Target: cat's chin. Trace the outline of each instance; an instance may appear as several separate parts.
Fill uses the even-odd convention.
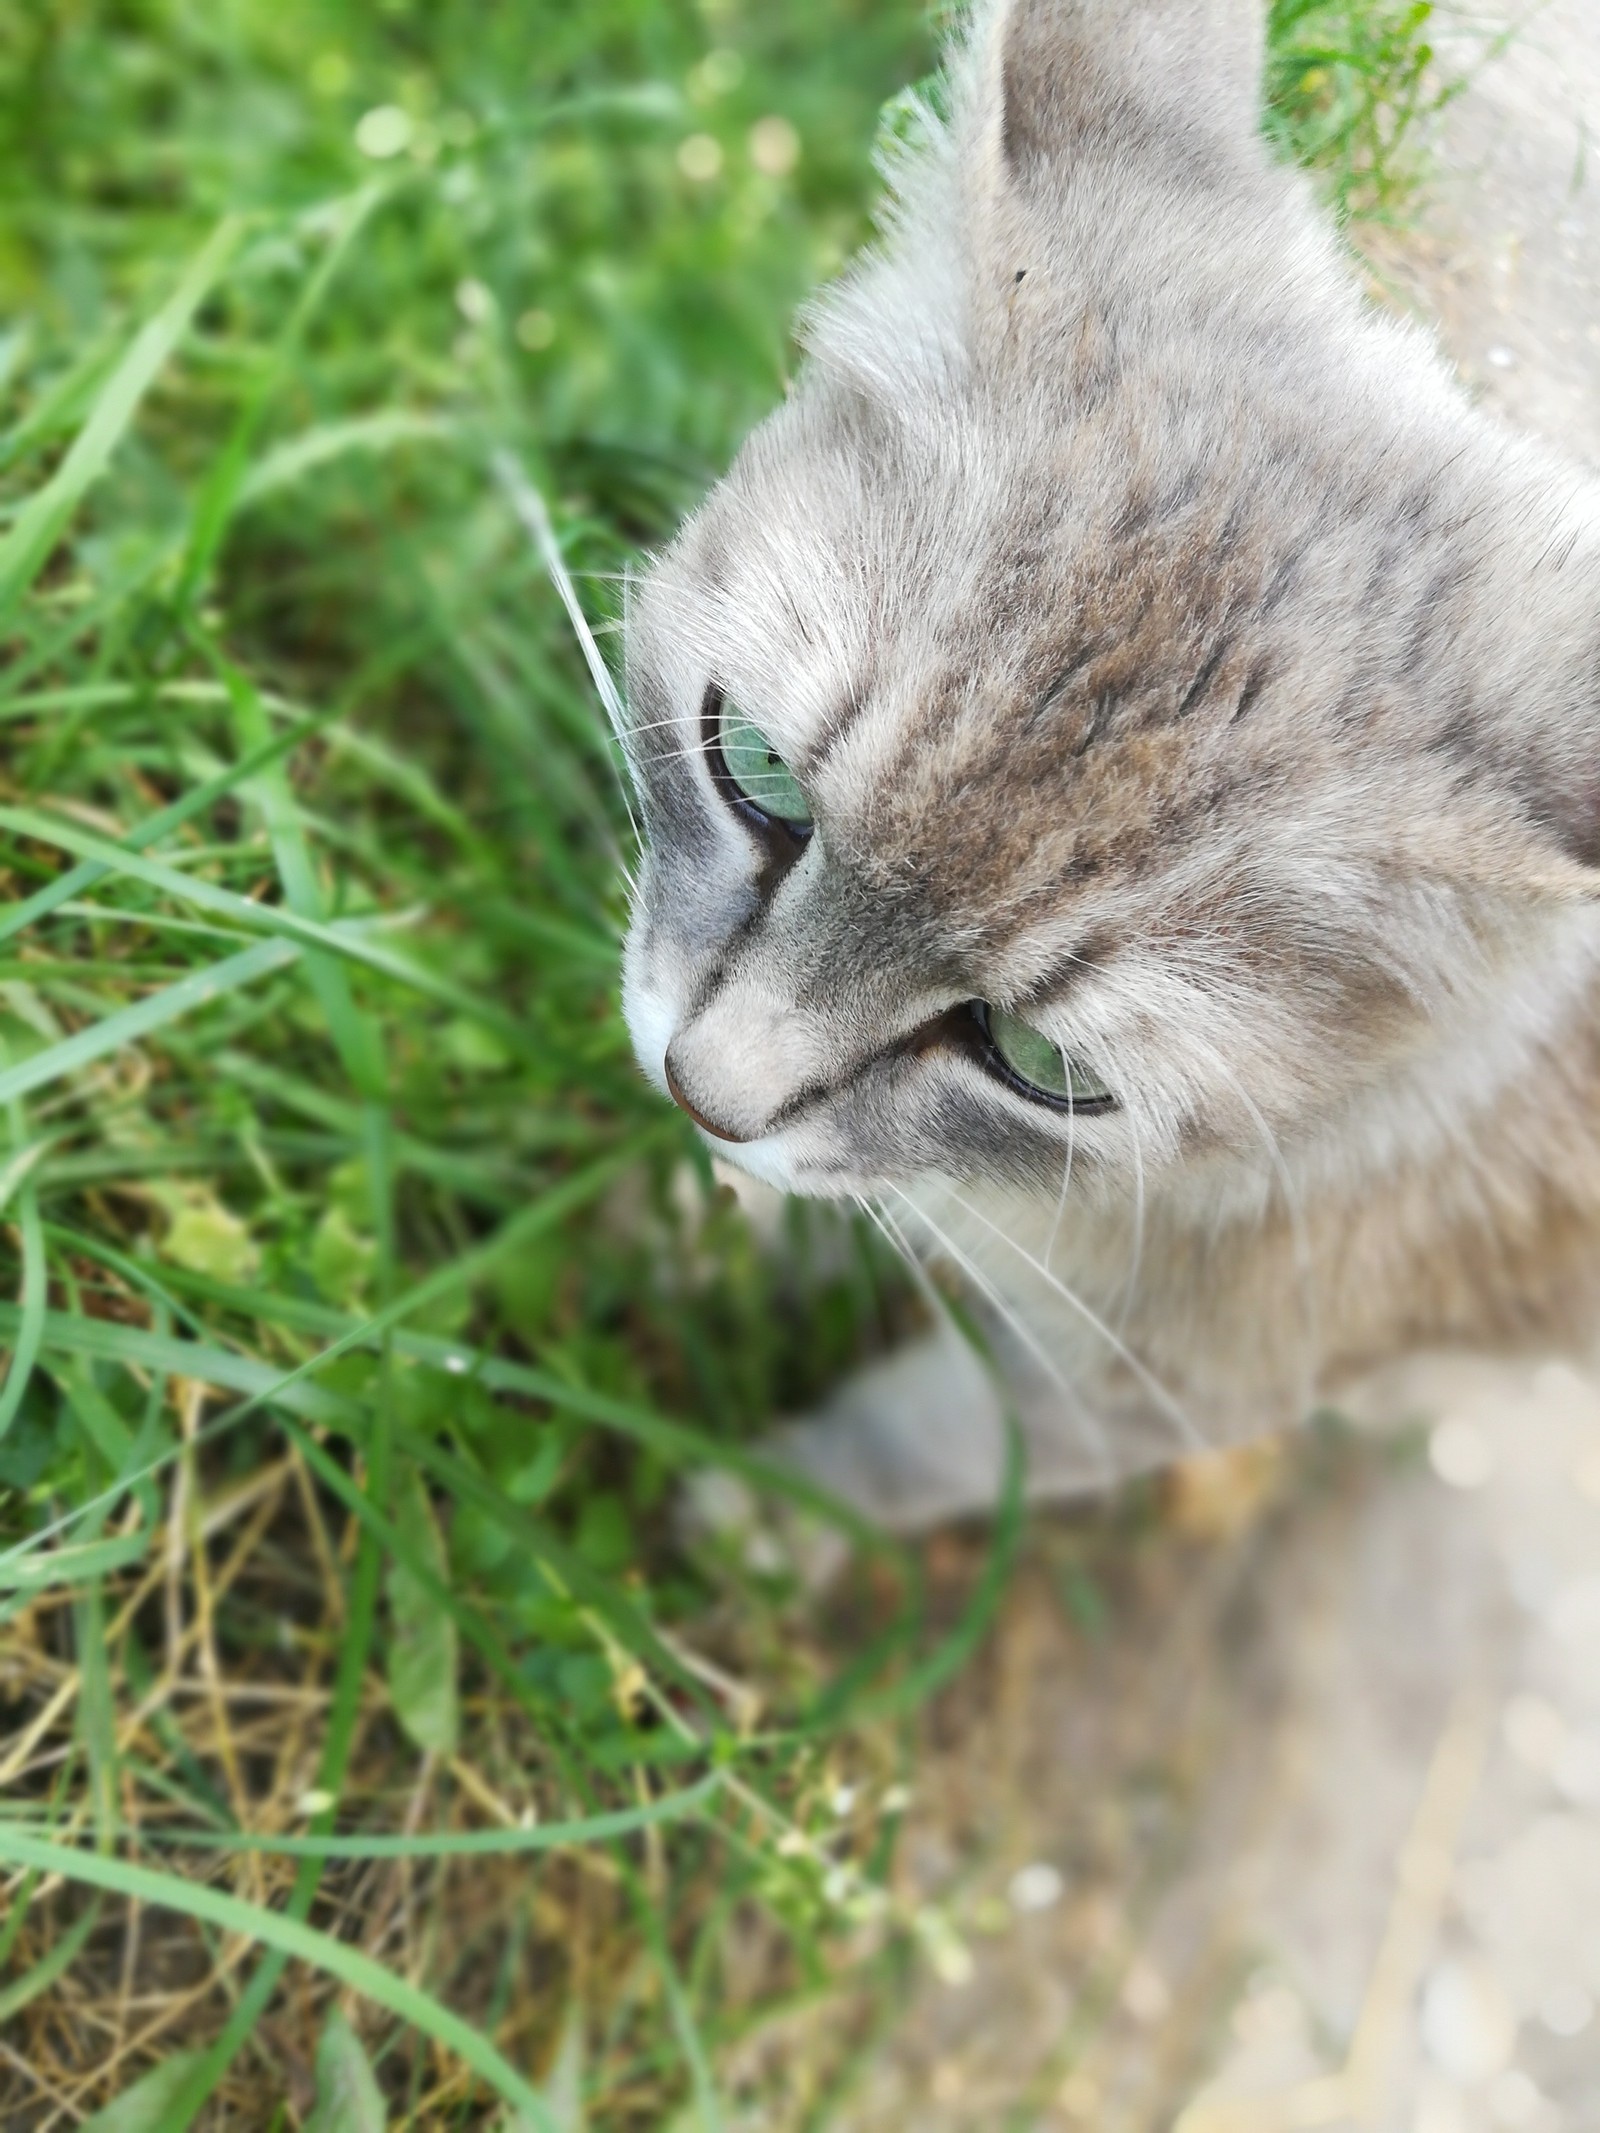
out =
[[[730,1143],[704,1136],[719,1164],[735,1169],[781,1192],[811,1194],[817,1189],[796,1166],[781,1137],[773,1136],[742,1143]]]
[[[782,1193],[810,1198],[857,1199],[872,1189],[869,1181],[848,1170],[813,1165],[797,1159],[783,1136],[773,1136],[733,1145],[707,1136],[704,1143],[712,1153],[719,1173],[737,1186],[747,1177]]]

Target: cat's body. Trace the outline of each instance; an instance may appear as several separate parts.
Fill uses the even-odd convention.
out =
[[[650,845],[628,960],[627,1007],[642,1062],[747,1169],[789,1189],[867,1195],[918,1244],[966,1264],[1029,1429],[1035,1486],[1061,1489],[1299,1414],[1373,1363],[1422,1344],[1586,1340],[1600,1277],[1600,501],[1590,479],[1470,407],[1421,334],[1369,312],[1301,185],[1258,139],[1254,10],[1238,0],[1012,0],[983,9],[955,71],[955,111],[910,170],[889,242],[816,309],[803,379],[644,584],[629,625],[631,745]],[[797,1450],[881,1514],[908,1522],[979,1503],[993,1487],[998,1398],[946,1342],[853,1390]],[[805,820],[764,819],[719,752],[733,705],[805,789]],[[1094,1095],[1073,1109],[996,1056],[995,1016],[1043,1034]]]

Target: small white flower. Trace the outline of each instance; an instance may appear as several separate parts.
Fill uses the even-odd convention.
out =
[[[1008,1898],[1013,1910],[1021,1914],[1039,1913],[1054,1907],[1061,1899],[1065,1886],[1063,1876],[1054,1865],[1041,1861],[1024,1866],[1013,1875],[1008,1888]]]
[[[720,144],[711,134],[697,133],[686,138],[680,145],[677,152],[677,163],[682,174],[693,182],[702,183],[712,181],[720,174],[723,164],[723,152]]]
[[[777,114],[769,114],[756,121],[749,131],[747,146],[752,164],[765,177],[784,178],[794,170],[800,158],[801,140],[797,130],[787,118]]]
[[[469,277],[462,280],[455,286],[454,297],[457,308],[464,319],[473,324],[481,324],[489,319],[495,308],[494,298],[489,288],[480,280]]]
[[[411,143],[414,127],[410,115],[400,106],[390,104],[372,108],[361,117],[354,130],[355,144],[362,154],[376,160],[390,159],[404,152]]]

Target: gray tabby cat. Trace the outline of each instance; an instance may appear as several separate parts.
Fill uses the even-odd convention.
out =
[[[938,1333],[845,1388],[829,1414],[789,1433],[789,1452],[877,1515],[904,1527],[993,1499],[1003,1398],[1022,1414],[1035,1491],[1061,1491],[1300,1414],[1375,1363],[1421,1344],[1582,1340],[1600,1290],[1600,499],[1593,480],[1471,407],[1421,332],[1368,310],[1303,181],[1272,159],[1258,132],[1260,24],[1249,0],[990,0],[952,59],[952,107],[905,169],[884,240],[809,312],[803,376],[638,589],[627,642],[630,753],[649,841],[626,959],[626,1011],[641,1065],[734,1164],[788,1191],[867,1198],[895,1233],[962,1266],[1001,1356],[1003,1392],[953,1333]]]

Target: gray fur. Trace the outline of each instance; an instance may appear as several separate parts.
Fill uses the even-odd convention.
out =
[[[1252,8],[1222,0],[1014,0],[981,8],[953,63],[954,111],[900,172],[883,242],[810,310],[803,376],[637,590],[627,637],[632,752],[649,842],[626,960],[626,1008],[643,1068],[664,1087],[668,1043],[680,1093],[738,1141],[720,1152],[786,1190],[873,1197],[918,1247],[956,1252],[1013,1349],[1041,1464],[1058,1487],[1277,1418],[1400,1343],[1506,1331],[1482,1298],[1514,1291],[1528,1325],[1564,1327],[1591,1273],[1585,1241],[1541,1277],[1526,1230],[1542,1194],[1575,1196],[1569,1229],[1600,1238],[1600,1144],[1582,1123],[1600,935],[1589,897],[1600,840],[1600,495],[1590,479],[1471,407],[1421,332],[1370,310],[1301,180],[1272,160],[1256,127],[1259,32]],[[709,691],[723,691],[766,731],[808,789],[818,834],[778,865],[711,783],[702,740]],[[1110,1082],[1116,1111],[1067,1117],[1008,1090],[949,1018],[973,997],[1025,1013]],[[1527,1091],[1564,1077],[1584,1151],[1561,1179]],[[1453,1253],[1454,1286],[1422,1262]]]

